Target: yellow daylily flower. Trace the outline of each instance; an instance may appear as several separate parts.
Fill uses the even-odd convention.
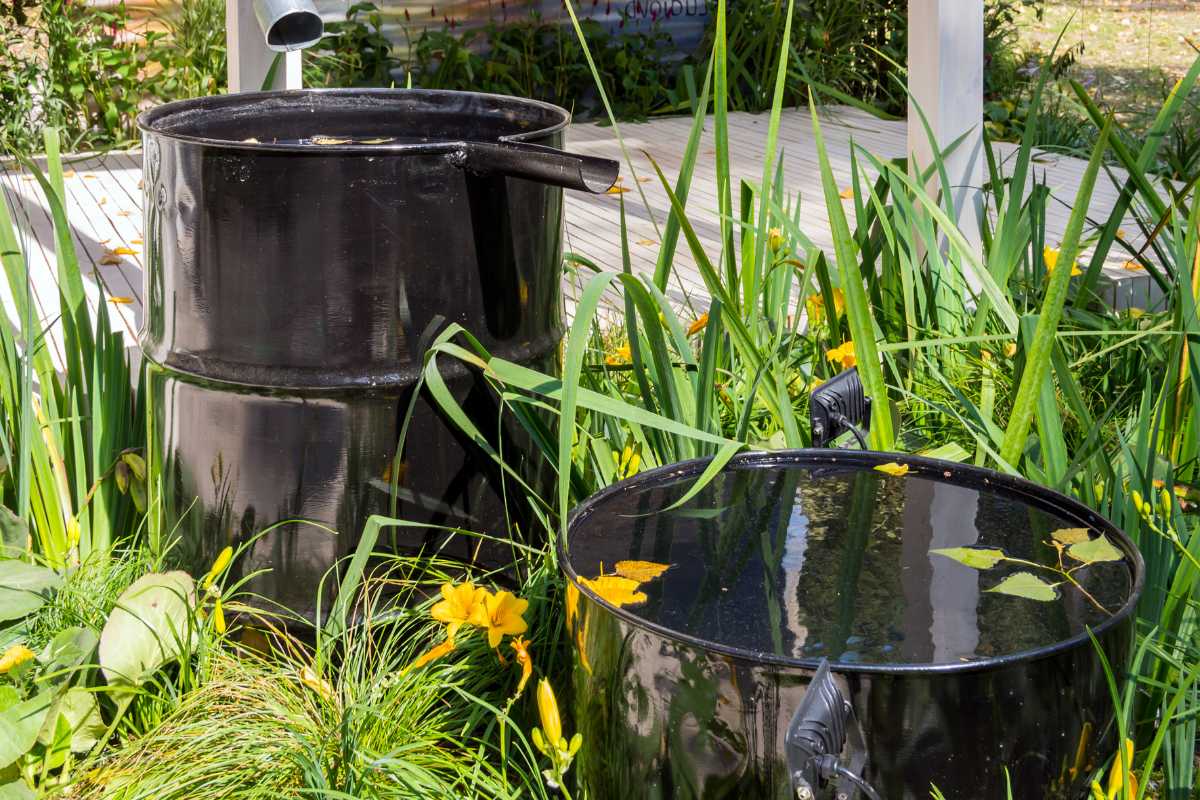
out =
[[[690,337],[702,331],[709,321],[709,316],[708,312],[704,312],[694,320],[687,330],[687,336]]]
[[[853,340],[848,340],[838,347],[828,351],[826,354],[827,359],[835,364],[840,363],[843,369],[848,369],[855,366],[857,362],[854,344]]]
[[[890,462],[877,465],[873,469],[887,474],[891,476],[898,477],[906,475],[910,470],[910,466],[906,464],[902,464],[895,462]]]
[[[1124,775],[1128,771],[1129,783],[1129,797],[1137,797],[1138,787],[1137,779],[1132,769],[1134,750],[1133,740],[1125,739],[1123,747],[1111,766],[1109,772],[1106,790],[1102,790],[1098,780],[1093,780],[1091,790],[1094,800],[1119,800],[1123,797]]]
[[[826,309],[823,296],[819,291],[808,296],[806,303],[810,325],[819,325],[824,319]],[[834,312],[840,318],[845,312],[845,297],[843,291],[839,288],[833,288],[832,293],[834,304]]]
[[[1052,274],[1057,265],[1060,254],[1059,250],[1045,245],[1043,252],[1043,257],[1048,276]],[[1084,274],[1078,267],[1078,261],[1072,261],[1070,275],[1070,277],[1076,277]]]
[[[784,240],[780,228],[774,227],[768,230],[768,245],[772,251],[777,251],[782,247]]]
[[[306,665],[300,669],[298,677],[300,683],[315,693],[324,700],[332,702],[336,696],[333,686],[310,665]]]
[[[444,656],[454,650],[455,646],[454,639],[451,637],[431,648],[401,670],[400,674],[403,675],[413,670],[421,667],[431,662]]]
[[[580,594],[578,589],[573,582],[568,581],[566,589],[566,619],[568,628],[571,628],[578,614],[578,605]]]
[[[213,584],[216,579],[225,569],[229,564],[232,558],[233,550],[231,546],[226,546],[219,554],[204,577],[201,584],[201,588],[206,590]]]
[[[472,619],[482,605],[485,597],[488,593],[486,588],[475,586],[470,580],[458,585],[447,582],[440,587],[440,593],[444,599],[435,604],[430,611],[432,618],[447,625],[447,637],[452,640],[461,626],[465,624],[473,624]]]
[[[630,363],[632,359],[630,344],[626,343],[618,348],[615,352],[610,353],[605,356],[605,363],[614,366]]]
[[[511,640],[510,645],[515,653],[516,662],[521,666],[521,678],[518,685],[517,690],[518,695],[522,693],[532,673],[532,660],[528,648],[529,642],[519,635]]]
[[[641,444],[628,440],[620,454],[612,453],[617,467],[617,479],[622,480],[635,476],[639,471],[640,465]]]
[[[1017,352],[1017,346],[1015,342],[1007,342],[1004,347],[1003,353],[1007,358],[1011,358],[1015,356]]]
[[[502,591],[493,595],[489,593],[485,595],[482,602],[477,605],[471,619],[471,623],[486,629],[490,648],[496,649],[505,634],[514,635],[523,634],[527,629],[527,624],[523,618],[523,614],[528,606],[528,601],[516,597],[508,591]]]
[[[35,653],[23,644],[17,644],[9,647],[0,657],[0,674],[5,674],[31,659],[35,658]]]

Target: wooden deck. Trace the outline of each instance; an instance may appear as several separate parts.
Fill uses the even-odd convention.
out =
[[[133,339],[141,322],[142,278],[141,154],[134,151],[68,158],[65,184],[73,236],[91,303],[108,302],[116,325]],[[566,192],[566,248],[605,268],[620,269],[619,197],[624,197],[634,271],[652,274],[662,227],[670,205],[646,155],[651,155],[671,180],[678,170],[691,121],[686,118],[670,118],[620,127],[634,167],[622,166],[624,194],[590,195]],[[52,325],[58,314],[51,219],[37,183],[29,175],[11,167],[0,174],[0,183],[32,266],[32,292],[43,323]],[[787,193],[802,197],[802,228],[815,244],[831,252],[832,245],[807,112],[789,111],[784,114],[781,135]],[[889,158],[905,154],[905,123],[881,121],[855,110],[829,109],[823,126],[832,164],[840,186],[849,185],[851,141],[879,156]],[[1051,187],[1047,240],[1054,244],[1061,236],[1086,163],[1076,158],[1040,155],[1036,176]],[[711,257],[717,256],[716,192],[710,124],[700,151],[688,205],[689,216]],[[735,113],[730,117],[733,174],[755,181],[759,178],[768,117]],[[1129,272],[1117,261],[1106,266],[1107,293],[1116,306],[1145,305],[1152,301],[1151,283],[1145,273]],[[684,242],[678,248],[676,282],[669,292],[673,300],[707,306],[707,294]],[[568,147],[576,152],[621,158],[612,128],[579,124],[569,131]],[[1092,200],[1091,219],[1105,220],[1117,198],[1117,189],[1103,176]],[[0,296],[10,313],[13,307],[6,281],[0,281]],[[1011,159],[1015,146],[997,145],[997,157]],[[1137,228],[1131,221],[1124,227],[1130,243],[1137,245]]]

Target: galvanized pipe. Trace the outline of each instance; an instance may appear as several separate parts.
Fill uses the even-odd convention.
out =
[[[266,46],[273,51],[285,52],[305,49],[317,43],[323,37],[323,22],[312,0],[254,0],[253,4],[255,14],[264,36]]]

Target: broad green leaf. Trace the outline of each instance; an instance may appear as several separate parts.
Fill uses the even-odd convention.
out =
[[[77,626],[62,630],[48,643],[38,657],[38,661],[43,665],[43,674],[53,677],[55,673],[62,672],[61,678],[71,677],[66,671],[78,666],[88,660],[98,643],[99,638],[95,631],[85,627]]]
[[[1029,572],[1017,572],[1007,577],[998,584],[985,591],[1005,594],[1043,602],[1049,602],[1058,599],[1059,593],[1056,586]]]
[[[0,560],[0,621],[19,619],[35,611],[45,603],[50,593],[61,586],[62,578],[55,572],[48,568],[12,559]]]
[[[0,783],[0,800],[36,800],[36,795],[20,777],[5,783]]]
[[[1079,543],[1088,541],[1090,536],[1088,528],[1062,528],[1051,533],[1053,540],[1063,545],[1074,545]]]
[[[46,690],[33,697],[10,706],[0,713],[0,768],[6,767],[25,754],[36,743],[39,731],[52,703],[52,691]]]
[[[101,715],[95,692],[86,688],[77,686],[70,689],[57,698],[51,710],[47,715],[38,736],[38,740],[43,744],[50,745],[59,740],[68,739],[70,751],[81,753],[89,751],[104,733],[106,728]],[[62,728],[65,720],[66,737],[62,735]]]
[[[969,547],[955,547],[953,548],[943,548],[930,550],[932,554],[942,555],[974,569],[990,569],[1008,557],[1002,550],[985,548]]]
[[[1097,538],[1071,545],[1067,552],[1073,558],[1086,564],[1117,561],[1124,559],[1124,553],[1118,548],[1104,535],[1097,536]]]
[[[122,593],[101,634],[99,648],[99,662],[106,679],[111,686],[135,687],[140,685],[161,667],[177,658],[183,651],[189,637],[189,617],[195,600],[193,579],[184,571],[147,574],[133,583]]]

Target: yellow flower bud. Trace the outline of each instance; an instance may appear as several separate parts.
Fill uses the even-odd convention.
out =
[[[562,725],[556,698],[550,683],[544,678],[539,681],[537,692],[537,704],[541,723],[541,727],[544,732],[546,741],[556,747],[562,738]]]
[[[1173,500],[1170,492],[1165,488],[1163,488],[1160,493],[1160,502],[1163,515],[1168,518],[1171,516],[1173,505]]]
[[[780,228],[771,228],[768,233],[768,241],[771,251],[778,251],[782,245],[784,240]]]
[[[230,563],[232,557],[233,551],[231,546],[226,546],[220,553],[205,576],[202,582],[202,588],[207,589]]]

